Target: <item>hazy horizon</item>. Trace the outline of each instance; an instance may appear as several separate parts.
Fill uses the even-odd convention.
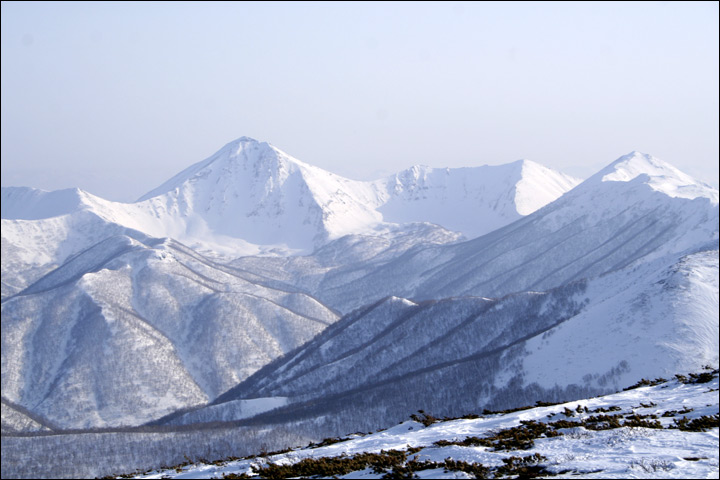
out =
[[[633,149],[652,154],[706,183],[718,187],[718,4],[714,2],[680,3],[358,3],[42,3],[2,2],[2,186],[30,186],[50,190],[75,186],[112,200],[132,201],[190,165],[207,158],[225,144],[243,135],[266,141],[300,160],[353,179],[379,178],[419,163],[433,167],[458,167],[506,163],[525,158],[583,179]]]

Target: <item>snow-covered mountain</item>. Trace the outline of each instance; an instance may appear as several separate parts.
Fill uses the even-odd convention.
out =
[[[308,250],[345,235],[371,232],[383,222],[399,223],[432,222],[472,237],[488,232],[530,213],[555,199],[578,184],[578,180],[529,161],[520,161],[501,166],[453,169],[433,169],[416,166],[385,179],[371,182],[350,180],[297,160],[269,144],[244,137],[228,144],[210,158],[188,168],[159,187],[140,198],[140,202],[151,199],[157,212],[172,212],[186,218],[196,218],[215,234],[241,238],[258,245],[281,244]]]
[[[65,215],[74,212],[82,207],[85,193],[76,188],[47,192],[42,190],[26,187],[2,187],[2,196],[0,206],[1,219],[14,219],[33,220],[49,218]]]
[[[384,220],[397,223],[418,222],[431,222],[441,225],[450,230],[462,232],[470,239],[490,232],[535,211],[558,198],[578,184],[579,180],[555,171],[529,160],[520,160],[507,165],[449,169],[441,169],[416,166],[375,183],[381,191],[388,192],[383,197],[385,201],[379,208]]]
[[[449,170],[416,167],[373,183],[351,181],[298,161],[267,144],[241,137],[132,204],[111,202],[79,190],[47,192],[24,188],[2,189],[2,380],[4,433],[149,424],[187,428],[199,422],[238,421],[249,426],[283,425],[291,435],[379,428],[422,408],[443,415],[552,400],[562,401],[615,390],[644,377],[667,376],[718,364],[718,192],[650,155],[632,152],[572,189],[576,181],[527,161],[496,167]]]
[[[584,278],[589,278],[628,266],[638,261],[646,261],[666,255],[718,248],[718,191],[687,176],[668,164],[650,155],[634,152],[624,156],[545,207],[489,234],[463,243],[415,248],[363,275],[347,275],[341,270],[327,274],[312,292],[323,302],[345,313],[389,295],[421,300],[463,295],[495,297],[518,291],[542,291]]]
[[[189,228],[203,228],[216,235],[244,239],[251,243],[261,245],[284,244],[292,248],[309,249],[345,234],[370,230],[382,221],[382,216],[374,208],[380,204],[379,194],[370,183],[352,181],[297,160],[269,144],[243,137],[228,144],[209,158],[186,169],[159,187],[140,198],[139,202],[148,201],[159,215],[185,219]]]
[[[512,294],[499,299],[467,297],[417,303],[394,296],[351,313],[293,353],[269,365],[215,401],[211,409],[191,412],[171,423],[213,421],[219,412],[224,420],[232,419],[232,412],[244,399],[281,397],[289,405],[275,412],[275,416],[310,417],[316,414],[375,418],[379,425],[404,411],[427,409],[446,416],[488,407],[505,409],[540,400],[559,401],[615,391],[644,377],[666,377],[681,372],[718,364],[718,250],[711,250],[680,257],[670,256],[629,268],[621,269],[590,280],[577,281],[549,291]]]
[[[67,260],[64,264],[2,303],[2,397],[63,428],[83,428],[140,424],[186,407],[208,402],[273,359],[305,343],[339,317],[306,294],[264,287],[255,276],[219,265],[172,240],[142,239],[119,235],[104,240]]]
[[[509,223],[553,200],[576,185],[579,181],[531,162],[522,161],[504,166],[438,170],[415,167],[387,179],[370,182],[350,180],[297,160],[269,144],[243,137],[226,145],[208,159],[191,166],[132,204],[110,202],[77,189],[49,192],[26,188],[2,188],[2,218],[9,220],[39,220],[88,211],[108,222],[156,237],[171,237],[190,245],[226,253],[229,257],[258,253],[275,247],[275,251],[309,251],[330,241],[349,234],[365,235],[388,231],[389,223],[428,222],[442,224],[444,220],[450,223],[444,227],[472,237]],[[14,230],[13,224],[5,223],[3,229]],[[42,243],[51,243],[53,238],[43,238]]]
[[[80,428],[141,423],[180,409],[210,401],[276,357],[304,343],[336,319],[336,314],[301,292],[297,278],[280,279],[223,266],[175,241],[186,241],[215,258],[260,252],[264,248],[281,248],[283,252],[314,249],[321,269],[371,269],[415,246],[458,241],[459,235],[415,216],[429,199],[441,201],[448,212],[475,211],[476,216],[488,215],[488,225],[518,218],[519,186],[529,182],[526,170],[534,168],[564,187],[552,190],[556,196],[572,186],[573,179],[527,163],[444,172],[441,180],[431,173],[420,179],[403,174],[376,182],[355,182],[301,162],[270,145],[244,137],[228,144],[208,159],[190,167],[133,204],[111,202],[78,189],[47,192],[29,188],[2,188],[3,398],[61,428]],[[389,205],[397,222],[423,222],[404,224],[384,221],[378,207]],[[491,205],[501,213],[499,220],[477,206]],[[459,181],[464,185],[462,196],[456,190]]]
[[[231,419],[236,403],[245,399],[282,397],[289,405],[279,410],[293,416],[319,414],[318,408],[345,416],[349,410],[362,411],[367,418],[401,409],[430,407],[445,414],[489,404],[504,408],[540,396],[562,399],[585,394],[606,392],[644,376],[659,376],[718,364],[718,193],[654,157],[634,152],[619,159],[550,205],[497,231],[468,242],[434,247],[418,247],[359,276],[356,271],[331,271],[316,285],[317,296],[343,310],[363,305],[297,351],[267,367],[217,400],[211,410],[197,410],[171,422],[209,421],[217,414]],[[392,297],[377,301],[377,297],[398,292],[411,292],[425,302]],[[465,396],[444,395],[427,386],[442,383],[451,392],[464,391]]]

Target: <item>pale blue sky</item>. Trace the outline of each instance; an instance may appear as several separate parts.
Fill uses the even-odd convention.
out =
[[[718,3],[359,3],[35,3],[2,1],[2,184],[54,189],[77,186],[110,199],[131,201],[240,135],[269,142],[301,160],[352,178],[375,178],[417,164],[454,167],[505,163],[524,157],[583,178],[632,149],[654,154],[707,183],[718,185]]]

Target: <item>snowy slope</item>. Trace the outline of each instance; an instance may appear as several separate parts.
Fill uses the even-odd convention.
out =
[[[107,238],[117,235],[124,235],[139,239],[148,238],[146,234],[106,220],[89,209],[83,208],[64,215],[33,220],[15,219],[2,219],[2,297],[5,298],[22,290],[41,277],[61,265],[69,258]]]
[[[227,475],[257,475],[270,465],[292,465],[302,461],[349,458],[365,453],[381,454],[393,450],[405,453],[405,461],[401,463],[419,478],[474,478],[453,461],[484,466],[494,473],[494,478],[519,475],[502,469],[512,464],[534,468],[540,477],[575,478],[718,478],[718,381],[716,373],[715,378],[705,383],[684,383],[675,379],[602,397],[582,399],[564,404],[531,408],[509,413],[441,421],[424,425],[415,421],[406,421],[386,430],[367,434],[357,433],[330,445],[295,448],[286,452],[243,459],[189,464],[170,469],[153,470],[136,474],[133,478],[216,478]],[[525,450],[471,444],[474,439],[492,438],[502,431],[529,429],[539,424],[553,434],[538,434]],[[391,470],[389,461],[385,469],[351,468],[338,478],[382,478]],[[678,422],[695,420],[714,416],[714,426],[704,430],[677,429]],[[602,429],[593,426],[592,417],[615,416],[619,425]],[[655,428],[632,426],[633,421],[657,422]],[[518,462],[518,457],[531,458],[526,462]],[[571,424],[585,422],[585,427]]]
[[[132,204],[110,202],[77,189],[49,192],[26,188],[2,188],[2,218],[9,220],[34,220],[90,212],[110,223],[156,237],[170,237],[192,246],[234,257],[271,251],[277,253],[308,252],[332,240],[351,234],[376,235],[398,230],[392,223],[425,222],[437,223],[470,237],[504,225],[553,200],[577,184],[577,180],[528,161],[522,161],[503,166],[430,171],[425,168],[422,179],[418,177],[416,167],[387,179],[370,182],[350,180],[297,160],[269,144],[243,137],[226,145],[209,158],[191,166]],[[13,230],[15,223],[5,222],[3,229]],[[53,238],[49,236],[42,243],[52,243]]]
[[[325,303],[345,312],[389,295],[418,299],[442,298],[459,295],[500,296],[513,292],[529,290],[544,290],[583,278],[590,278],[641,261],[648,261],[662,256],[718,246],[718,191],[689,177],[663,161],[648,155],[632,152],[616,161],[563,196],[534,213],[479,238],[458,244],[413,249],[361,278],[329,275],[324,281],[331,283],[328,289],[321,283],[313,293]]]
[[[0,208],[1,218],[6,219],[17,219],[32,220],[55,217],[70,213],[81,207],[84,192],[78,189],[67,189],[50,192],[27,187],[2,187]]]
[[[197,223],[217,235],[242,238],[251,243],[263,245],[285,244],[294,248],[310,249],[332,238],[370,229],[381,221],[381,217],[374,209],[379,203],[378,193],[368,183],[352,181],[297,160],[272,146],[243,137],[228,144],[208,159],[190,167],[140,199],[140,203],[147,199],[158,214],[185,218],[188,224]]]
[[[450,169],[435,169],[423,166],[415,166],[377,183],[388,193],[388,199],[379,209],[385,221],[398,223],[417,222],[429,222],[441,225],[450,230],[462,232],[470,239],[490,232],[535,211],[556,199],[577,185],[580,181],[527,160],[521,160],[505,165]]]
[[[307,250],[345,235],[371,232],[381,221],[395,223],[431,222],[472,237],[502,226],[547,204],[575,186],[579,181],[531,162],[521,161],[503,166],[436,170],[416,166],[389,178],[373,182],[352,181],[302,162],[267,144],[243,136],[226,146],[210,158],[190,167],[156,189],[141,197],[140,201],[152,199],[157,211],[179,212],[183,217],[199,216],[210,230],[218,234],[243,238],[254,244],[285,244]]]
[[[16,293],[75,254],[108,237],[121,234],[137,238],[153,237],[177,239],[207,256],[230,259],[250,255],[286,256],[293,253],[309,252],[343,236],[353,235],[353,249],[366,257],[384,244],[392,248],[382,248],[384,259],[402,253],[413,245],[455,242],[462,234],[471,237],[509,223],[553,200],[577,184],[577,180],[528,161],[521,161],[503,166],[437,170],[422,169],[423,177],[417,177],[418,166],[387,179],[370,182],[352,181],[302,162],[267,144],[244,137],[228,144],[209,158],[186,169],[135,203],[111,202],[78,189],[50,192],[29,188],[2,187],[2,297]],[[328,270],[324,267],[309,271],[301,267],[302,272],[292,277],[314,277],[315,284]],[[335,255],[335,267],[346,267],[355,260]]]
[[[545,292],[529,292],[493,299],[470,297],[418,303],[393,297],[351,313],[298,350],[268,366],[216,400],[216,404],[231,400],[280,397],[287,398],[289,406],[274,413],[282,418],[322,415],[353,415],[382,422],[403,410],[424,408],[443,415],[455,415],[478,408],[506,408],[542,400],[559,401],[616,390],[643,377],[658,377],[718,364],[718,250],[712,250],[679,257],[667,257]],[[209,418],[207,414],[194,412],[172,422],[183,423]],[[441,391],[431,385],[443,385]]]
[[[275,358],[305,342],[337,319],[336,314],[305,294],[269,288],[253,282],[255,278],[212,262],[173,240],[147,239],[143,242],[121,235],[106,239],[75,256],[16,295],[2,302],[2,396],[66,429],[140,424],[179,409],[207,402]]]

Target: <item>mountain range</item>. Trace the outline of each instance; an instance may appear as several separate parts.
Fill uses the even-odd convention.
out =
[[[501,409],[550,400],[558,402],[615,392],[645,377],[666,376],[718,365],[718,192],[653,156],[637,152],[626,154],[583,182],[527,160],[501,165],[445,170],[416,166],[392,176],[369,182],[350,180],[297,160],[272,146],[243,136],[132,203],[111,202],[77,189],[48,192],[26,187],[2,188],[2,426],[4,434],[98,428],[211,425],[226,422],[324,432],[377,429],[422,408],[447,416],[485,408]]]

